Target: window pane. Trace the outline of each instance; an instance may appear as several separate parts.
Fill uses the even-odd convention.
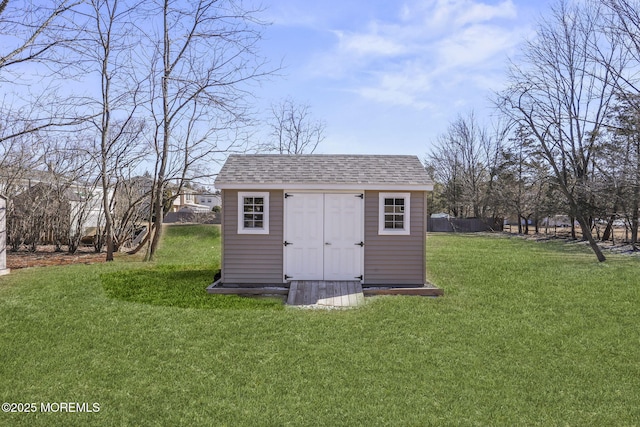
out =
[[[390,208],[385,207],[385,213],[384,217],[385,225],[385,229],[404,229],[404,206],[395,206]],[[399,200],[404,200],[402,199],[396,199]]]
[[[244,228],[263,228],[264,222],[264,197],[244,197],[243,204],[244,224]]]
[[[239,193],[238,231],[240,234],[244,233],[252,233],[263,234],[267,232],[269,228],[268,219],[268,204],[269,198],[267,193]]]
[[[379,231],[388,230],[394,233],[388,233],[401,235],[408,234],[408,228],[407,230],[409,210],[405,211],[405,207],[409,206],[410,200],[404,193],[394,196],[390,193],[382,195],[380,201],[382,205],[380,214],[383,218],[380,227],[384,227]],[[407,225],[405,225],[405,220],[407,220]]]

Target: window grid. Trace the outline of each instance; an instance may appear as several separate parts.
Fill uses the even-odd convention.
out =
[[[264,229],[264,197],[243,197],[243,220],[245,229]]]
[[[410,227],[411,193],[407,192],[379,192],[378,215],[378,235],[393,235],[397,236],[404,235],[410,235]]]
[[[404,229],[404,222],[405,202],[405,198],[384,198],[384,228],[388,230],[393,230]]]

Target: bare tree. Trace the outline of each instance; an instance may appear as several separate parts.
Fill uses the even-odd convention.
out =
[[[90,235],[91,231],[97,234],[97,232],[100,227],[102,219],[102,214],[100,194],[97,190],[99,182],[94,180],[87,182],[78,182],[71,186],[68,192],[71,204],[69,212],[69,225],[68,252],[73,254],[77,251],[86,236]]]
[[[0,2],[0,35],[5,36],[4,42],[11,41],[4,47],[8,49],[0,54],[0,70],[26,62],[49,60],[54,55],[57,47],[69,41],[68,35],[58,27],[53,27],[64,13],[83,2],[76,0],[61,0],[55,1],[50,4],[37,3],[25,1],[11,2],[4,0]]]
[[[256,18],[259,10],[246,7],[241,1],[225,0],[200,0],[188,3],[171,0],[165,0],[152,3],[151,12],[163,20],[158,26],[159,32],[150,34],[155,55],[151,59],[152,91],[159,87],[160,93],[152,93],[151,112],[156,124],[154,143],[156,154],[156,163],[153,192],[154,232],[145,258],[153,259],[161,236],[167,183],[176,177],[171,174],[171,166],[176,155],[184,159],[198,160],[209,159],[232,148],[236,143],[227,139],[222,147],[217,144],[220,136],[218,130],[225,132],[225,137],[233,134],[232,130],[244,124],[249,110],[246,100],[250,93],[248,84],[270,73],[257,51],[263,24]],[[180,188],[184,183],[188,170],[185,161],[178,177]]]
[[[441,186],[440,191],[442,202],[447,211],[455,217],[464,217],[466,214],[465,204],[463,200],[463,170],[462,161],[458,152],[454,144],[450,144],[446,134],[442,134],[438,139],[435,146],[427,156],[425,163],[428,170],[433,180]]]
[[[610,71],[624,66],[623,47],[614,38],[606,38],[601,30],[600,13],[597,4],[570,4],[561,0],[552,10],[549,18],[539,24],[535,39],[527,43],[523,49],[522,65],[512,64],[509,72],[510,86],[500,94],[498,104],[505,114],[530,130],[542,156],[551,169],[555,180],[568,202],[572,216],[578,221],[583,235],[600,261],[606,260],[591,232],[590,203],[591,199],[590,172],[597,155],[599,138],[613,98],[616,79],[619,74]]]
[[[605,197],[610,204],[608,224],[602,240],[610,238],[610,230],[614,221],[618,217],[624,217],[631,230],[630,244],[637,250],[640,209],[640,111],[637,104],[640,100],[640,96],[633,94],[624,94],[619,99],[612,111],[603,151],[606,161],[598,169],[602,181],[608,185],[607,192]]]
[[[617,188],[616,194],[627,197],[618,197],[616,207],[631,204],[624,212],[631,227],[631,241],[635,249],[638,238],[639,219],[640,211],[639,205],[640,191],[640,146],[638,142],[638,117],[640,117],[640,80],[637,74],[637,70],[640,65],[640,3],[636,0],[604,0],[604,4],[612,13],[608,18],[605,30],[611,33],[611,37],[619,39],[624,45],[629,56],[630,62],[629,66],[621,70],[615,67],[610,67],[612,72],[619,77],[616,81],[617,94],[620,99],[611,129],[615,140],[624,148],[621,159],[616,166],[620,166],[621,179],[614,182],[621,184]],[[615,212],[609,218],[607,230],[611,229]],[[605,61],[604,66],[610,66]]]
[[[0,49],[0,81],[4,88],[20,88],[20,94],[9,97],[6,92],[0,104],[0,116],[3,120],[0,124],[0,142],[20,137],[26,134],[64,126],[76,125],[84,119],[74,107],[74,103],[68,103],[57,97],[51,77],[68,65],[63,51],[78,39],[78,32],[73,30],[63,18],[75,7],[81,4],[81,0],[58,0],[53,2],[5,1],[0,2],[0,35],[4,44]],[[33,75],[33,69],[38,70],[39,75]],[[32,82],[38,87],[31,89]]]
[[[550,187],[549,170],[536,150],[535,142],[531,137],[529,129],[521,124],[516,127],[510,140],[512,144],[506,145],[502,148],[502,161],[500,166],[499,191],[504,210],[518,219],[518,233],[529,234],[529,223],[533,224],[537,233],[542,214],[547,216],[556,212],[549,212],[548,195],[553,192]]]
[[[426,163],[435,181],[442,185],[443,195],[450,213],[457,217],[486,217],[491,215],[496,216],[498,210],[493,200],[493,196],[500,158],[501,147],[507,134],[508,127],[502,126],[496,126],[495,132],[490,132],[487,128],[480,125],[474,113],[470,112],[467,116],[460,116],[450,124],[446,132],[439,136],[433,148],[427,156]]]
[[[140,15],[140,2],[125,0],[87,0],[85,6],[74,11],[73,20],[79,27],[84,29],[82,42],[73,46],[79,62],[78,68],[87,75],[96,74],[100,79],[99,93],[86,100],[86,105],[96,110],[91,119],[97,142],[89,151],[93,156],[99,172],[96,178],[101,188],[103,213],[105,222],[106,261],[113,261],[115,247],[115,220],[113,216],[113,208],[115,189],[118,185],[119,169],[128,168],[140,162],[141,157],[145,154],[143,134],[144,122],[136,117],[136,112],[142,103],[140,97],[144,80],[137,78],[135,71],[134,55],[138,53],[141,39],[141,34],[135,23]]]
[[[8,195],[13,195],[20,189],[21,185],[29,176],[29,171],[34,169],[41,161],[41,151],[39,146],[34,143],[34,133],[30,135],[22,135],[18,137],[0,140],[0,193]]]
[[[323,121],[314,119],[311,113],[311,106],[304,104],[297,104],[292,98],[286,98],[276,104],[272,104],[271,109],[271,116],[269,125],[271,129],[271,142],[267,144],[266,151],[274,151],[280,154],[309,154],[314,152],[318,146],[325,138],[325,131],[326,125]]]
[[[611,72],[617,76],[615,83],[619,91],[619,95],[631,94],[640,95],[640,81],[637,75],[637,66],[640,65],[640,3],[636,0],[603,0],[602,3],[612,14],[603,14],[605,22],[602,28],[610,37],[618,40],[624,47],[628,55],[632,66],[621,68],[609,63],[609,61],[603,61],[603,65],[609,67]]]
[[[150,177],[133,175],[133,171],[129,169],[124,168],[120,170],[120,176],[117,180],[118,184],[114,189],[112,208],[113,212],[115,229],[115,251],[125,247],[135,250],[140,242],[135,240],[141,232],[145,238],[148,233],[143,233],[143,229],[148,232],[148,225],[145,225],[151,205],[151,187],[152,181]]]
[[[63,246],[68,245],[71,252],[75,250],[73,243],[75,228],[80,230],[86,225],[83,218],[78,218],[78,211],[82,210],[85,197],[79,189],[78,181],[87,175],[89,160],[77,146],[77,141],[67,137],[55,138],[46,134],[47,144],[35,140],[37,146],[42,147],[33,161],[31,169],[13,177],[11,188],[12,201],[9,218],[11,227],[10,236],[12,248],[16,250],[24,243],[34,252],[38,245],[44,243],[53,244],[57,251],[61,251]],[[31,138],[38,134],[30,134]]]

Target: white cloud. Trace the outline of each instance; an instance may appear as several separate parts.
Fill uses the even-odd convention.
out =
[[[517,37],[514,41],[513,33],[498,27],[487,25],[476,25],[467,28],[442,40],[438,43],[436,48],[440,67],[450,69],[466,66],[481,66],[492,58],[508,51],[512,48],[517,41]]]
[[[432,76],[423,70],[409,66],[407,68],[394,72],[383,72],[378,75],[375,80],[377,84],[373,85],[357,87],[354,91],[364,98],[372,100],[381,103],[390,105],[409,106],[418,109],[424,109],[434,106],[419,95],[432,89]]]
[[[512,19],[516,18],[517,14],[515,6],[511,0],[507,0],[495,6],[480,3],[476,3],[469,1],[464,1],[460,3],[464,3],[461,9],[461,13],[457,16],[455,21],[458,26],[484,22],[488,22],[497,18]]]
[[[392,39],[376,33],[376,32],[358,34],[358,33],[351,34],[340,31],[334,31],[339,40],[338,50],[350,55],[356,55],[360,57],[367,56],[395,56],[403,53],[407,50],[403,45]]]
[[[520,41],[525,30],[517,22],[517,10],[512,0],[505,0],[498,4],[492,5],[480,0],[438,0],[424,1],[414,0],[398,7],[395,17],[377,17],[371,20],[366,27],[335,30],[336,42],[332,51],[316,57],[311,67],[317,75],[350,80],[354,92],[367,99],[387,104],[411,106],[420,109],[429,107],[431,98],[439,95],[446,84],[453,81],[465,81],[471,85],[482,85],[484,90],[487,82],[495,80],[495,68],[504,64],[505,54],[510,52]],[[491,77],[484,77],[484,73],[491,73]]]
[[[499,18],[512,19],[516,17],[517,13],[515,6],[511,0],[506,0],[498,4],[494,5],[487,4],[476,0],[438,0],[419,3],[418,7],[425,15],[431,19],[428,22],[437,27],[449,27],[453,25],[456,27],[486,22]]]

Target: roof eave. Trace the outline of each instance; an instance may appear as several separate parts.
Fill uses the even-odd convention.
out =
[[[287,191],[300,190],[317,191],[321,190],[332,191],[347,191],[351,190],[358,191],[433,191],[433,184],[392,184],[388,183],[380,184],[374,184],[370,183],[362,184],[358,183],[348,184],[315,183],[311,184],[305,183],[220,183],[216,182],[215,187],[222,190],[283,190]]]

